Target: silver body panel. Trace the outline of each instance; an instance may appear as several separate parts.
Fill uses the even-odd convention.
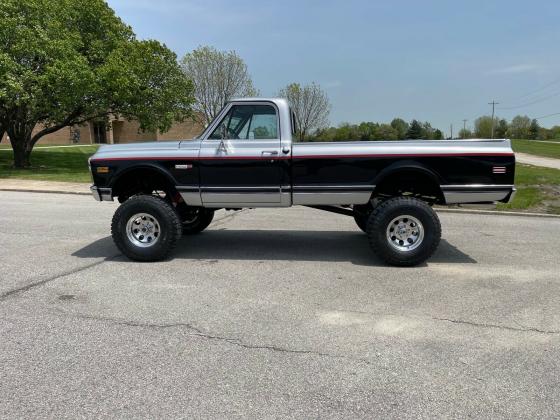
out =
[[[374,156],[378,157],[419,156],[428,156],[435,155],[440,156],[451,155],[487,154],[498,153],[511,153],[511,142],[507,139],[492,140],[484,139],[472,139],[468,140],[417,140],[383,141],[337,142],[293,143],[293,156],[300,158],[310,158],[335,156],[339,155],[352,156]]]

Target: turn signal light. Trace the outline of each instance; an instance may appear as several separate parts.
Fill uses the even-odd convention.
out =
[[[96,170],[97,173],[109,173],[109,167],[105,166],[99,166],[101,167],[97,167]]]

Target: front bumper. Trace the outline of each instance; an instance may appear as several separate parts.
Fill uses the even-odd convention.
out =
[[[111,188],[105,188],[101,187],[101,188],[94,185],[90,187],[91,192],[93,196],[96,201],[113,201],[112,190]]]

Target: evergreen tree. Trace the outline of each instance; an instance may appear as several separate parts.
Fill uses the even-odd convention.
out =
[[[535,119],[534,118],[531,122],[529,129],[529,139],[533,139],[534,140],[538,138],[539,136],[540,127],[537,120]]]
[[[406,134],[407,138],[410,139],[421,139],[423,134],[423,128],[421,123],[415,119],[414,118],[410,124],[409,128]]]

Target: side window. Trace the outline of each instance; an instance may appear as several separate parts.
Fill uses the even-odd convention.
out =
[[[260,139],[278,139],[278,131],[277,116],[275,108],[269,105],[234,105],[208,138],[214,140],[229,139],[241,139],[245,140]]]

